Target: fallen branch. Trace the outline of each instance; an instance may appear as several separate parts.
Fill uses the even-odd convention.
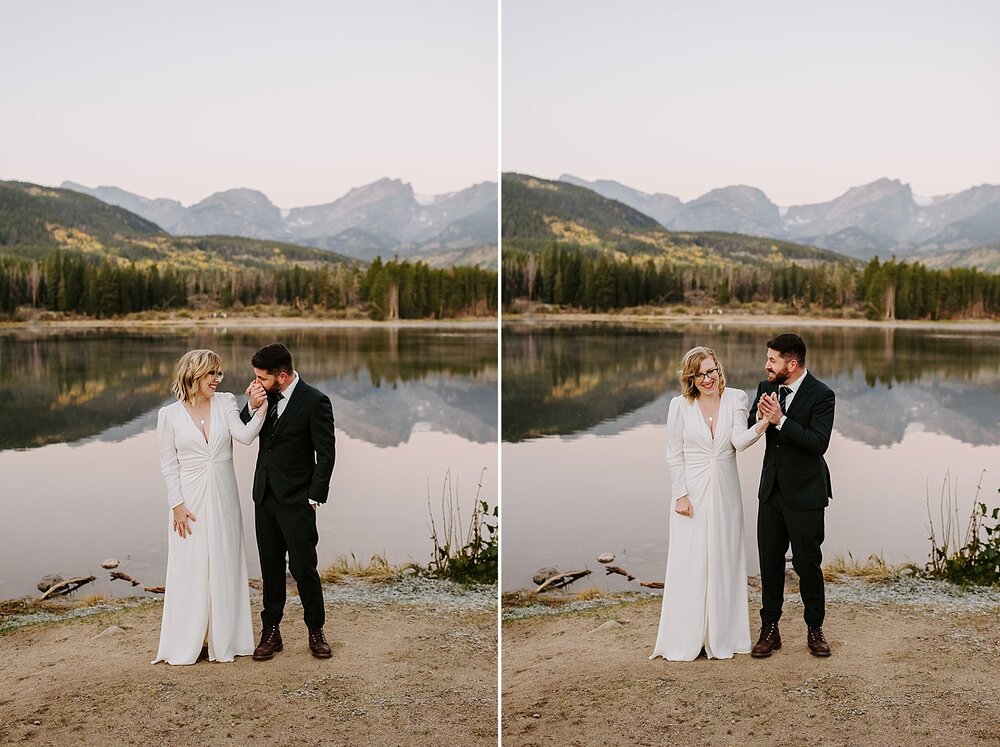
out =
[[[625,577],[630,581],[635,580],[636,577],[631,574],[623,569],[617,566],[612,566],[610,565],[605,567],[606,575],[616,574],[621,575]]]
[[[664,582],[655,581],[653,582],[639,582],[642,587],[657,589],[664,589]]]
[[[580,578],[590,574],[591,570],[582,570],[563,573],[551,577],[537,587],[534,593],[539,593],[551,589],[560,588],[574,582]]]
[[[133,587],[141,584],[135,580],[127,574],[120,572],[114,571],[110,573],[112,580],[118,579],[130,582]]]
[[[40,598],[41,601],[57,594],[64,595],[76,590],[86,584],[95,581],[96,577],[92,575],[88,577],[80,577],[67,580],[54,585],[47,590]]]
[[[161,586],[157,586],[153,587],[143,587],[146,592],[163,594],[165,591],[165,587]]]

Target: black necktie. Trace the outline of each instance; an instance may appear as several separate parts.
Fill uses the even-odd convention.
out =
[[[785,404],[788,395],[791,391],[790,387],[784,386],[779,386],[779,395],[778,400],[779,404],[782,414],[785,414],[786,408]]]
[[[279,393],[268,393],[267,397],[268,405],[268,410],[266,416],[265,425],[268,429],[269,436],[273,436],[274,431],[278,415],[278,404],[279,400],[284,399],[283,394]]]

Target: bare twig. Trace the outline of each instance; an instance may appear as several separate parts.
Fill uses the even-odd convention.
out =
[[[591,570],[582,570],[563,573],[549,578],[535,589],[534,593],[540,593],[549,589],[560,588],[574,582],[579,579],[590,574]]]
[[[630,581],[635,580],[636,577],[631,574],[618,566],[609,565],[605,567],[606,575],[616,574],[621,575],[625,577]]]
[[[92,575],[88,577],[79,577],[63,581],[50,587],[39,599],[44,600],[57,594],[63,595],[72,592],[86,584],[95,581],[96,577]]]

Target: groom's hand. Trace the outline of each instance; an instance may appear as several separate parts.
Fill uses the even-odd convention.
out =
[[[760,399],[759,408],[765,419],[775,425],[779,424],[782,416],[782,412],[776,395],[772,394],[765,394]]]

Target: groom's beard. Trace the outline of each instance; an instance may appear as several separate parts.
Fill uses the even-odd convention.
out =
[[[770,383],[775,383],[779,385],[785,384],[790,373],[786,370],[780,373],[772,372],[767,372],[767,378]]]

